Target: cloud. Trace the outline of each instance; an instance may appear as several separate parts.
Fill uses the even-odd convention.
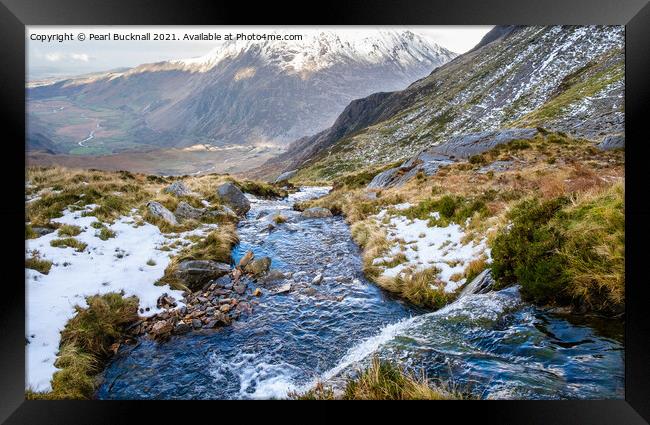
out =
[[[82,62],[89,62],[91,58],[88,54],[82,53],[69,53],[69,54],[54,52],[56,53],[48,53],[44,55],[45,59],[50,62],[59,62],[64,60]]]
[[[90,59],[89,55],[85,54],[75,53],[71,53],[70,55],[71,59],[86,62],[88,62]]]
[[[63,57],[63,55],[59,53],[47,53],[49,54],[45,54],[45,59],[51,62],[55,62],[60,61]]]

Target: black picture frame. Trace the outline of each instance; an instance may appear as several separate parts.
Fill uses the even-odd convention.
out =
[[[25,25],[243,25],[247,24],[364,25],[408,25],[583,24],[614,24],[626,26],[626,97],[625,101],[626,149],[626,281],[625,400],[471,402],[467,405],[449,402],[413,406],[424,413],[435,414],[434,419],[441,420],[449,413],[456,421],[475,415],[488,423],[565,424],[640,424],[650,422],[650,353],[649,349],[650,319],[644,310],[650,296],[644,270],[648,250],[650,214],[647,185],[650,167],[646,165],[648,140],[647,107],[650,103],[650,7],[645,0],[542,0],[532,1],[510,0],[431,2],[422,0],[406,2],[387,1],[329,2],[292,5],[287,2],[277,3],[147,0],[115,1],[93,0],[0,0],[0,51],[5,62],[0,68],[0,100],[6,123],[3,134],[1,177],[3,197],[0,203],[0,219],[3,224],[4,248],[0,301],[0,421],[9,424],[30,424],[123,423],[144,413],[149,420],[171,421],[178,413],[187,421],[195,414],[215,411],[213,406],[170,408],[157,402],[101,401],[24,401],[24,288],[19,282],[24,279],[23,254],[16,246],[20,244],[24,215],[24,177],[25,95]],[[340,416],[337,408],[315,410],[302,419],[311,420],[317,411],[319,420]],[[227,412],[248,416],[252,411],[239,407],[219,408],[218,418],[223,421]],[[396,408],[376,405],[368,408],[376,414]],[[295,410],[280,406],[276,420]],[[267,404],[259,411],[270,416],[274,409]],[[289,11],[303,11],[305,16],[289,18]]]

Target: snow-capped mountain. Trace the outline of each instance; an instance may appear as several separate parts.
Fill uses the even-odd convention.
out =
[[[512,127],[542,127],[598,142],[607,135],[624,133],[624,26],[510,26],[494,28],[475,48],[433,71],[430,75],[414,83],[404,90],[392,93],[379,93],[351,102],[332,127],[312,136],[298,139],[281,155],[272,159],[255,173],[262,176],[314,165],[320,180],[339,172],[356,170],[368,165],[387,164],[410,157],[420,150],[440,143],[453,136]]]
[[[102,131],[94,133],[94,146],[101,146],[108,152],[144,147],[185,146],[203,143],[218,145],[235,144],[279,145],[327,128],[350,101],[380,91],[392,91],[406,88],[409,84],[429,74],[433,70],[457,55],[410,30],[312,30],[294,29],[267,33],[267,40],[237,41],[223,42],[205,56],[143,65],[124,71],[89,76],[42,85],[33,84],[28,90],[28,100],[42,102],[55,97],[67,99],[77,108],[93,110],[98,107],[109,110],[119,124],[111,126],[111,120],[100,123]],[[39,134],[50,139],[60,152],[65,153],[77,148],[77,140],[63,136],[56,122],[41,123],[41,116],[30,112],[30,121],[40,129],[50,127],[50,134]],[[301,34],[303,39],[287,41],[271,39],[289,34]],[[110,138],[102,139],[102,135],[110,132]]]

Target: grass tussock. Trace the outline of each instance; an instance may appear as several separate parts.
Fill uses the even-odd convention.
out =
[[[435,309],[439,309],[451,301],[453,295],[449,294],[444,291],[444,285],[440,284],[437,277],[439,270],[436,268],[430,268],[420,271],[406,273],[395,278],[390,278],[380,277],[378,280],[379,285],[392,292],[398,293],[402,297],[406,299],[417,306]]]
[[[65,248],[66,247],[74,248],[78,252],[83,252],[87,246],[87,244],[82,242],[75,238],[71,237],[61,238],[50,241],[50,245],[53,247]]]
[[[35,270],[43,274],[48,274],[52,266],[52,262],[48,260],[41,258],[39,253],[36,251],[32,253],[32,256],[25,259],[25,266],[26,268]]]
[[[561,197],[543,201],[528,199],[518,204],[509,214],[512,224],[502,230],[494,240],[492,254],[494,259],[493,272],[500,286],[518,283],[522,286],[522,295],[536,303],[547,304],[574,305],[582,310],[619,313],[624,307],[624,194],[622,185],[618,184],[605,188],[583,193],[573,198]]]
[[[59,227],[57,232],[59,236],[63,237],[68,236],[68,237],[72,237],[76,236],[80,234],[82,230],[81,227],[73,225],[64,224]]]
[[[380,360],[375,357],[370,366],[348,381],[342,395],[337,397],[331,389],[327,389],[321,384],[317,384],[315,388],[302,394],[290,394],[290,398],[304,400],[330,400],[334,399],[353,400],[453,400],[465,398],[462,394],[448,389],[442,386],[434,386],[424,377],[417,377],[411,374],[403,372],[400,368],[389,362]]]
[[[61,334],[61,343],[55,366],[60,369],[53,376],[51,384],[52,388],[51,392],[41,393],[26,391],[26,399],[88,399],[92,398],[97,386],[96,376],[113,353],[111,347],[115,343],[120,341],[124,336],[124,328],[137,320],[138,299],[134,297],[126,298],[116,292],[103,295],[91,296],[86,299],[87,307],[75,306],[76,314],[66,325]]]

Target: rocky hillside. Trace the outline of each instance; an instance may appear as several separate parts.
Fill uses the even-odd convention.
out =
[[[448,137],[506,128],[542,127],[595,141],[624,132],[624,28],[612,26],[576,26],[516,27],[496,27],[471,51],[436,69],[428,76],[414,83],[404,90],[390,93],[378,93],[351,103],[328,130],[294,142],[286,153],[270,161],[257,171],[257,175],[273,176],[285,171],[300,168],[299,178],[307,180],[327,180],[342,173],[373,165],[394,163],[412,156],[423,149],[444,142]]]
[[[41,137],[50,138],[60,153],[87,154],[103,154],[132,149],[172,146],[180,147],[204,143],[216,145],[280,145],[327,128],[350,101],[378,91],[403,89],[411,82],[426,75],[433,69],[449,61],[455,54],[410,31],[369,31],[361,37],[350,32],[311,32],[299,41],[229,42],[203,57],[143,65],[124,71],[93,75],[45,84],[33,84],[28,89],[30,125],[51,129]],[[37,137],[29,137],[30,148],[42,147]],[[94,130],[92,143],[77,144]]]

